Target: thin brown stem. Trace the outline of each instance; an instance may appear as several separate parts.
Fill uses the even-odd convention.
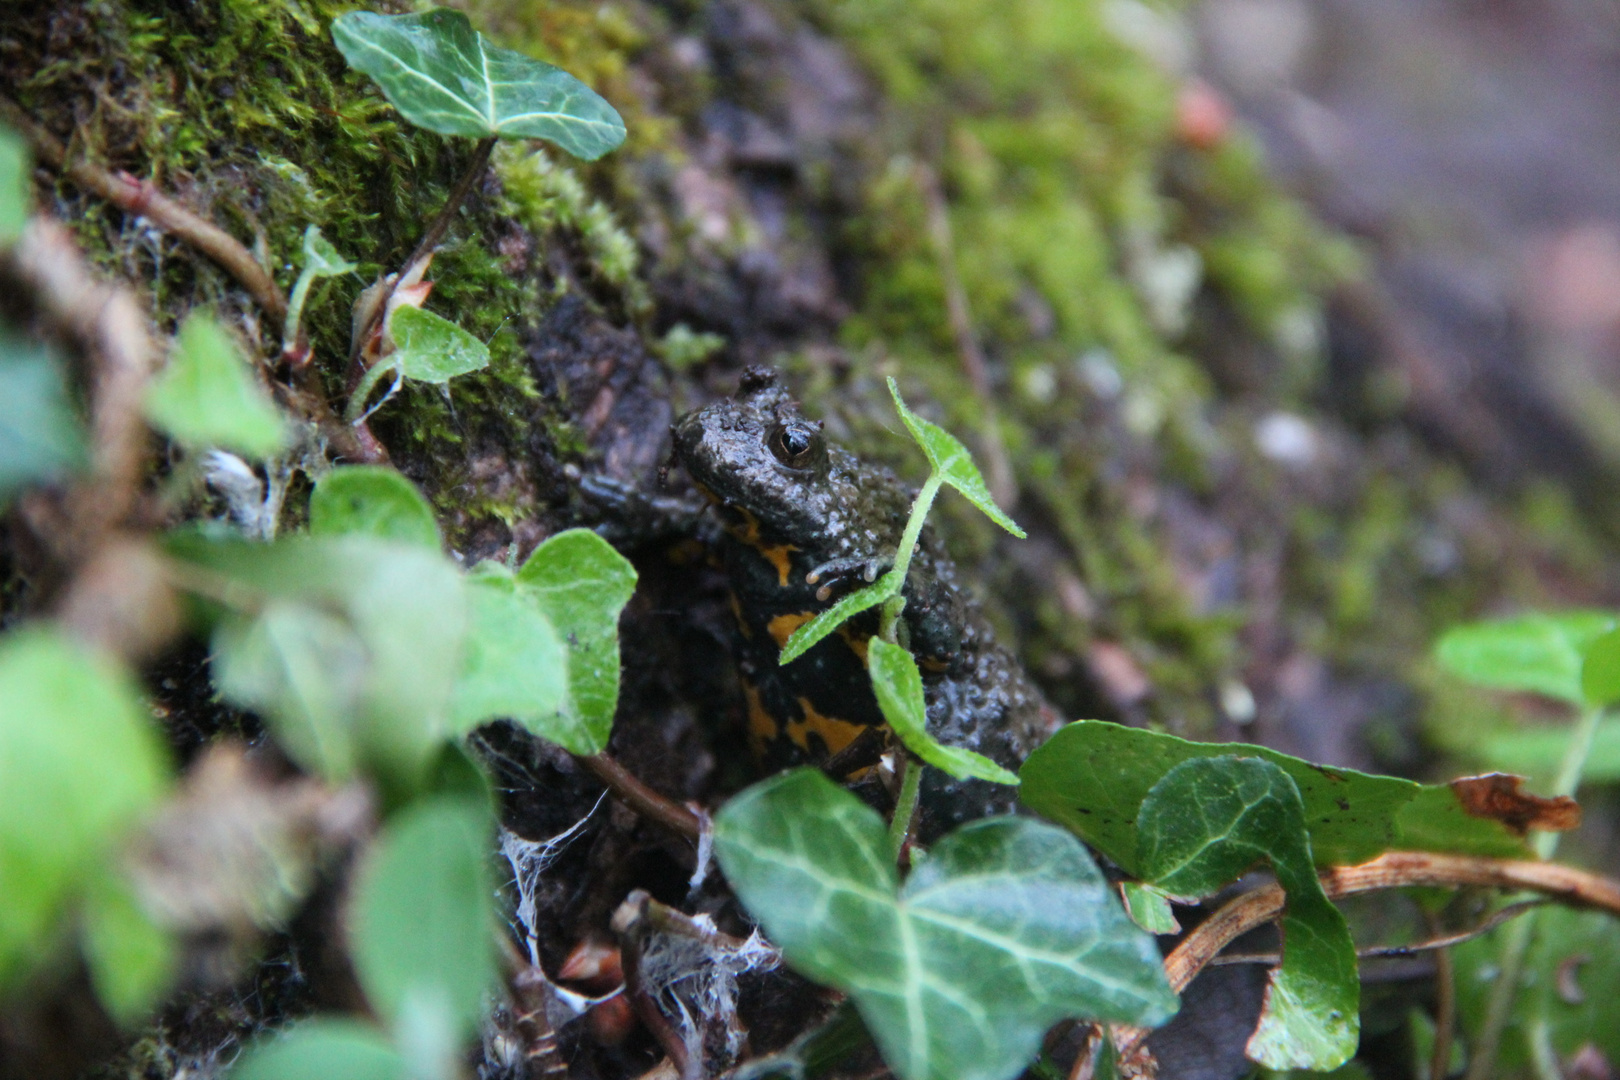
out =
[[[652,929],[647,918],[647,907],[652,902],[650,896],[642,890],[633,891],[613,917],[612,924],[620,939],[620,952],[626,996],[638,1017],[664,1050],[681,1080],[692,1080],[694,1063],[691,1059],[685,1041],[663,1013],[642,979],[641,956],[644,941]]]
[[[1449,948],[1442,948],[1436,952],[1436,991],[1435,1032],[1429,1066],[1429,1080],[1445,1080],[1449,1075],[1456,1017],[1455,966]],[[1436,929],[1436,920],[1432,914],[1428,916],[1431,930]]]
[[[1498,910],[1478,925],[1459,932],[1435,935],[1423,941],[1404,945],[1362,947],[1356,951],[1357,960],[1399,958],[1410,957],[1423,952],[1441,951],[1484,935],[1501,925],[1549,902],[1544,898],[1512,904]],[[1255,953],[1239,954],[1223,953],[1210,961],[1210,966],[1223,966],[1247,964],[1262,964],[1274,966],[1282,961],[1279,953]]]
[[[352,346],[350,380],[351,386],[358,377],[359,357],[367,341],[385,314],[396,283],[404,278],[414,266],[429,256],[443,239],[456,215],[475,185],[486,172],[497,137],[489,136],[479,141],[467,167],[448,196],[445,203],[393,280],[385,284],[365,324],[357,329]]]
[[[149,182],[122,172],[113,173],[80,156],[71,157],[65,146],[14,102],[0,97],[0,114],[30,142],[41,161],[77,184],[130,214],[145,217],[161,230],[193,246],[231,275],[253,298],[259,307],[278,322],[285,317],[288,302],[273,278],[243,244],[221,228],[160,192]]]
[[[616,761],[605,754],[575,756],[577,760],[601,780],[617,799],[639,814],[678,833],[694,843],[699,841],[701,828],[698,816],[689,809],[660,794],[642,782]]]
[[[1620,916],[1620,882],[1559,864],[1526,860],[1507,860],[1423,852],[1391,852],[1356,866],[1330,868],[1319,876],[1330,901],[1371,891],[1417,886],[1446,887],[1477,886],[1538,892],[1573,906],[1594,908]],[[1165,972],[1171,988],[1178,994],[1233,940],[1283,914],[1285,895],[1280,885],[1271,884],[1249,891],[1228,903],[1199,925],[1164,959]],[[1130,1029],[1121,1049],[1122,1054],[1137,1048],[1147,1036],[1146,1029]]]

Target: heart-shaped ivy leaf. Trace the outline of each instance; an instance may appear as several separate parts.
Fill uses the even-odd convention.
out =
[[[499,717],[514,720],[540,736],[580,752],[600,752],[601,740],[591,738],[568,706],[568,648],[533,598],[519,593],[510,571],[498,563],[484,562],[466,576],[469,623],[462,668],[451,704],[452,729],[460,733]]]
[[[1357,1049],[1359,1034],[1359,987],[1355,949],[1344,917],[1326,896],[1317,877],[1299,789],[1282,769],[1267,760],[1229,756],[1186,760],[1168,772],[1156,783],[1140,807],[1138,863],[1146,880],[1173,895],[1197,897],[1211,894],[1264,860],[1270,863],[1288,899],[1282,922],[1284,945],[1282,965],[1273,972],[1260,1022],[1246,1049],[1250,1058],[1270,1068],[1327,1071],[1340,1067]]]
[[[439,1011],[438,1024],[449,1023],[451,1042],[476,1030],[484,998],[496,980],[495,942],[491,932],[492,887],[485,861],[492,827],[487,808],[476,800],[455,796],[439,796],[418,800],[389,820],[364,861],[350,904],[351,951],[357,975],[371,1005],[398,1030],[406,1019],[424,1019],[417,1010]]]
[[[517,592],[536,606],[566,644],[568,698],[551,722],[537,732],[579,755],[599,753],[606,748],[618,699],[620,671],[618,619],[635,588],[637,577],[634,567],[608,543],[589,529],[577,528],[558,533],[539,546],[516,574]]]
[[[193,577],[225,606],[213,634],[215,681],[226,700],[264,713],[283,746],[301,765],[335,781],[346,780],[356,768],[367,767],[407,791],[420,782],[429,760],[448,733],[447,714],[459,662],[467,611],[463,583],[453,564],[436,551],[357,533],[330,537],[299,536],[269,544],[211,540],[195,534],[180,534],[169,540],[169,553],[182,563],[182,578]]]
[[[286,445],[289,433],[285,419],[255,375],[236,341],[212,315],[199,311],[187,317],[179,331],[168,365],[149,387],[146,402],[147,417],[176,440],[197,447],[223,447],[257,458],[270,456]]]
[[[394,469],[383,466],[354,465],[334,468],[320,478],[311,497],[309,507],[309,532],[314,535],[363,534],[419,546],[435,552],[440,550],[441,538],[431,507],[412,482]]]
[[[491,44],[461,12],[440,8],[421,14],[388,16],[356,11],[339,16],[332,24],[333,39],[350,66],[374,78],[392,104],[412,123],[442,135],[548,139],[579,159],[594,160],[618,147],[626,137],[624,123],[614,108],[577,78],[551,65]]]
[[[408,378],[439,384],[447,383],[451,378],[483,369],[489,364],[489,348],[476,337],[450,321],[418,307],[404,305],[396,309],[390,321],[390,331],[397,348],[389,359]]]
[[[959,492],[998,525],[1019,538],[1024,538],[1028,534],[997,506],[978,468],[966,447],[948,431],[914,413],[901,398],[896,381],[890,376],[888,385],[900,418],[944,482]]]
[[[715,820],[715,852],[733,888],[796,969],[851,996],[893,1070],[904,1080],[1004,1080],[1018,1074],[1036,1054],[1043,1033],[1060,1018],[1080,1016],[1145,1025],[1161,1024],[1176,1008],[1151,937],[1133,926],[1082,845],[1060,830],[1033,820],[1003,816],[974,822],[941,840],[902,886],[899,882],[883,822],[875,812],[815,770],[801,768],[757,784],[729,802]]]

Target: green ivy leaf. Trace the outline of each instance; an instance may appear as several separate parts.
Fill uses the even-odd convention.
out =
[[[1161,1024],[1176,1009],[1151,938],[1131,924],[1083,847],[1062,831],[1025,818],[990,818],[970,824],[941,840],[901,886],[884,826],[876,813],[814,769],[799,769],[761,782],[732,799],[715,819],[715,852],[730,883],[792,965],[811,978],[850,994],[891,1068],[904,1080],[1005,1080],[1018,1074],[1037,1053],[1043,1033],[1060,1018],[1082,1016],[1136,1024]]]
[[[606,747],[618,699],[620,671],[618,618],[635,589],[637,577],[634,567],[602,538],[583,528],[561,532],[539,545],[515,577],[520,594],[534,603],[567,645],[568,700],[549,733],[540,732],[573,753],[598,754]]]
[[[494,986],[496,977],[493,894],[486,863],[492,825],[487,809],[471,799],[442,796],[418,800],[390,819],[364,861],[350,908],[350,950],[357,975],[370,1003],[398,1029],[401,1019],[424,1010],[441,1010],[455,1038],[465,1038],[477,1029],[485,993]]]
[[[234,340],[210,314],[195,311],[182,324],[167,366],[150,387],[146,399],[147,418],[176,440],[194,447],[223,447],[254,458],[270,457],[286,445],[288,434],[287,423],[255,377]]]
[[[487,346],[476,337],[455,324],[421,308],[405,305],[396,309],[390,320],[390,332],[396,344],[396,351],[383,362],[396,365],[407,378],[443,385],[455,377],[488,367],[489,355]]]
[[[1171,894],[1196,897],[1212,894],[1263,860],[1270,863],[1288,899],[1282,922],[1284,948],[1281,965],[1272,975],[1260,1021],[1245,1050],[1250,1058],[1270,1068],[1330,1071],[1354,1055],[1359,1042],[1359,986],[1355,948],[1343,916],[1327,898],[1316,875],[1302,799],[1294,781],[1275,764],[1257,758],[1221,757],[1186,760],[1163,776],[1140,805],[1138,862],[1149,882]]]
[[[1294,781],[1304,801],[1314,855],[1320,865],[1355,864],[1396,848],[1418,848],[1484,855],[1524,855],[1525,843],[1497,821],[1467,816],[1448,787],[1321,766],[1256,745],[1197,743],[1164,734],[1097,721],[1078,721],[1063,728],[1030,755],[1021,769],[1020,800],[1039,813],[1067,827],[1133,875],[1142,876],[1137,861],[1137,812],[1151,787],[1175,766],[1187,760],[1233,754],[1264,759],[1280,767]]]
[[[901,399],[895,378],[889,377],[888,385],[900,418],[927,457],[933,469],[940,474],[946,484],[958,491],[993,521],[1014,536],[1025,538],[1027,534],[996,505],[979,470],[966,447],[946,430],[912,412]]]
[[[441,537],[431,507],[413,483],[394,469],[382,466],[355,465],[334,468],[321,477],[310,499],[310,534],[328,536],[359,533],[419,546],[438,552],[441,546]]]
[[[393,105],[409,122],[445,136],[547,138],[577,158],[592,161],[617,148],[626,137],[623,121],[611,105],[575,77],[551,65],[491,44],[462,13],[440,8],[422,14],[387,16],[354,11],[340,16],[331,24],[334,41],[349,64],[373,78]]]
[[[1615,628],[1615,615],[1597,611],[1571,611],[1554,614],[1538,613],[1507,619],[1461,625],[1447,631],[1436,646],[1436,657],[1442,667],[1457,677],[1479,686],[1503,690],[1535,692],[1579,706],[1585,701],[1582,686],[1583,656],[1596,639]]]
[[[183,562],[182,581],[189,577],[227,609],[214,630],[215,678],[222,694],[233,703],[264,713],[283,746],[301,765],[339,782],[363,766],[408,789],[419,783],[424,766],[448,733],[447,711],[460,659],[466,617],[462,578],[445,557],[418,547],[358,534],[333,537],[293,537],[270,544],[210,540],[189,533],[170,539],[169,551]]]
[[[152,920],[122,881],[105,876],[90,888],[83,914],[83,950],[99,1000],[115,1020],[126,1026],[142,1019],[168,988],[177,967],[179,949],[171,934]]]
[[[10,245],[19,238],[28,219],[32,200],[32,162],[28,147],[21,137],[8,129],[0,128],[0,245]]]
[[[903,576],[892,569],[873,582],[843,597],[832,606],[800,626],[792,633],[779,654],[779,665],[786,665],[801,656],[849,619],[884,602],[901,591],[904,585]]]
[[[1145,883],[1127,881],[1120,884],[1124,905],[1133,922],[1150,933],[1157,935],[1179,934],[1180,924],[1174,914],[1168,895],[1161,889]]]
[[[465,732],[482,723],[499,718],[512,719],[538,735],[582,753],[600,752],[602,742],[568,705],[568,652],[561,638],[531,598],[519,595],[511,573],[498,564],[485,562],[467,577],[469,625],[461,675],[457,682],[451,708],[452,725],[457,732]]]
[[[168,785],[169,767],[165,751],[127,678],[109,662],[53,630],[31,626],[0,637],[0,812],[0,979],[2,988],[36,960],[65,906],[87,875],[105,872],[104,858],[116,839],[161,798]]]
[[[0,507],[21,487],[32,482],[54,479],[83,465],[87,458],[81,423],[70,402],[58,356],[43,344],[0,333]]]
[[[359,265],[346,259],[325,239],[319,227],[310,223],[303,234],[301,269],[303,273],[315,278],[340,276],[356,271]]]
[[[1000,784],[1017,785],[1018,777],[986,756],[962,748],[944,746],[928,732],[926,726],[926,705],[920,672],[912,655],[899,646],[875,637],[868,644],[868,669],[877,700],[886,720],[905,746],[925,763],[941,769],[957,779],[978,779]]]
[[[233,1080],[385,1080],[409,1080],[416,1075],[394,1047],[375,1027],[352,1020],[319,1019],[294,1025],[289,1031],[259,1038],[228,1075]]]

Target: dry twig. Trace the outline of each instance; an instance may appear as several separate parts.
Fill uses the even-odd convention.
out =
[[[286,317],[287,301],[278,285],[247,248],[227,232],[157,190],[152,184],[121,172],[115,174],[81,157],[71,157],[65,146],[13,101],[0,97],[0,115],[28,139],[42,162],[83,188],[98,195],[128,213],[143,216],[165,232],[192,245],[230,274],[254,299],[259,307],[278,321]]]

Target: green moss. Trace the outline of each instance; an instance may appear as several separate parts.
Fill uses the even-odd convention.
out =
[[[44,24],[7,27],[24,40],[36,38],[36,67],[7,71],[20,102],[56,132],[74,131],[78,148],[109,168],[141,176],[217,221],[259,252],[286,288],[305,226],[314,222],[340,251],[361,265],[356,276],[318,283],[305,310],[304,323],[333,401],[345,394],[352,302],[362,286],[399,266],[465,166],[472,143],[414,130],[402,122],[368,79],[349,70],[329,38],[330,20],[357,5],[341,0],[220,0],[206,4],[173,4],[159,0],[89,0],[46,41]],[[474,196],[455,223],[429,275],[436,285],[427,306],[490,343],[491,367],[440,391],[411,387],[375,417],[375,427],[395,451],[432,468],[424,486],[449,509],[463,456],[443,451],[472,442],[524,447],[529,425],[553,423],[538,397],[516,330],[543,311],[538,281],[528,257],[534,242],[577,241],[586,275],[617,291],[627,312],[644,313],[649,303],[637,270],[635,245],[599,195],[618,186],[614,159],[577,171],[540,158],[529,161],[533,182],[493,202]],[[170,327],[200,302],[243,313],[250,331],[260,323],[231,280],[196,253],[60,180],[55,194],[88,250],[109,271],[143,285],[158,325]],[[557,63],[591,81],[627,110],[633,145],[654,146],[664,128],[641,117],[626,82],[626,55],[642,41],[642,31],[623,17],[591,3],[549,1],[482,4],[474,21],[505,43]],[[480,509],[508,521],[521,512],[515,503]],[[268,355],[280,328],[265,326],[258,333]],[[511,219],[517,214],[534,236],[522,235]],[[508,148],[502,161],[522,160],[521,150]]]

